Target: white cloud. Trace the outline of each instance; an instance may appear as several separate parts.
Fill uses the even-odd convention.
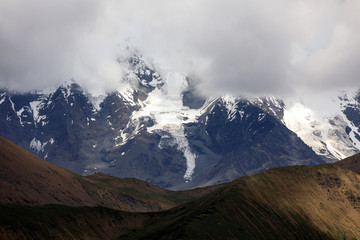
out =
[[[275,0],[270,2],[265,0],[226,0],[222,1],[210,0],[152,0],[110,0],[106,1],[84,0],[55,0],[50,2],[45,0],[0,0],[0,84],[23,89],[39,88],[72,78],[92,89],[107,89],[118,85],[123,73],[115,60],[121,52],[119,45],[127,41],[163,68],[191,74],[200,79],[202,91],[209,94],[236,93],[265,94],[294,94],[308,90],[332,90],[339,87],[353,87],[357,85],[358,67],[360,60],[359,28],[360,20],[359,12],[360,2],[355,0],[321,0],[317,1],[303,0]]]
[[[105,24],[102,20],[106,11],[106,6],[95,0],[79,0],[73,1],[69,0],[55,1],[38,0],[24,1],[14,1],[0,0],[0,81],[3,85],[17,89],[27,90],[52,86],[60,82],[74,78],[83,83],[88,80],[95,87],[103,87],[101,81],[110,82],[114,80],[114,72],[121,74],[116,63],[116,48],[118,40],[113,37],[113,29],[103,28]]]

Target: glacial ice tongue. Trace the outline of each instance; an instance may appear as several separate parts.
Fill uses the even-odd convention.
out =
[[[160,88],[156,88],[151,92],[149,94],[147,99],[145,100],[144,105],[140,110],[133,113],[131,121],[136,124],[140,124],[139,119],[143,117],[150,117],[154,120],[155,124],[147,129],[150,132],[156,132],[167,131],[171,136],[172,140],[169,144],[172,146],[176,146],[178,150],[182,152],[184,157],[186,160],[187,169],[184,175],[185,182],[192,180],[192,176],[195,168],[196,155],[191,150],[188,140],[185,135],[183,125],[184,123],[195,122],[199,111],[190,109],[187,107],[183,106],[182,98],[182,94],[188,87],[187,79],[184,75],[177,73],[168,73],[164,79],[164,85]],[[135,129],[139,129],[139,127],[135,127]]]

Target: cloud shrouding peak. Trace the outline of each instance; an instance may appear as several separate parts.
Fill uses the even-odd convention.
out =
[[[25,90],[48,87],[71,78],[92,90],[105,91],[118,86],[122,75],[121,67],[115,60],[122,54],[120,46],[126,42],[135,47],[145,56],[152,59],[154,63],[164,69],[186,73],[197,77],[200,81],[201,89],[208,94],[237,93],[289,95],[298,91],[317,90],[330,90],[341,87],[355,87],[358,83],[360,56],[360,14],[360,2],[353,0],[342,1],[338,0],[300,1],[275,0],[270,3],[265,0],[226,0],[222,1],[210,0],[186,0],[182,1],[162,0],[147,1],[143,0],[100,1],[92,0],[64,0],[60,1],[32,0],[27,1],[13,0],[0,0],[0,85]]]

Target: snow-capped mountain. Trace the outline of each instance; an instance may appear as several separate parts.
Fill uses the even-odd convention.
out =
[[[358,151],[357,147],[358,129],[359,99],[351,100],[345,97],[338,100],[342,103],[341,114],[330,119],[325,123],[312,120],[311,111],[300,105],[287,109],[283,101],[275,97],[259,98],[249,98],[229,96],[206,98],[198,94],[192,84],[192,80],[183,74],[171,72],[158,72],[139,55],[135,54],[128,58],[117,60],[126,67],[126,76],[121,89],[98,96],[87,92],[75,82],[65,83],[56,88],[29,93],[17,93],[6,90],[0,90],[0,134],[48,161],[82,174],[91,174],[98,171],[121,177],[133,177],[148,181],[162,187],[174,189],[182,189],[219,183],[232,180],[237,177],[262,171],[276,167],[303,164],[313,165],[340,158]]]
[[[303,104],[297,103],[290,108],[284,110],[284,114],[283,121],[286,126],[297,134],[308,145],[319,155],[327,159],[334,161],[339,160],[359,152],[360,147],[359,122],[360,113],[359,96],[358,92],[349,91],[349,93],[341,92],[338,97],[334,99],[333,103],[338,109],[335,113],[328,115],[324,114],[319,110],[315,111]]]

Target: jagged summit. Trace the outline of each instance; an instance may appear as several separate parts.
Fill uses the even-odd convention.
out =
[[[162,187],[174,189],[182,189],[208,185],[229,181],[237,177],[281,166],[304,164],[316,164],[341,158],[352,154],[358,151],[356,141],[358,134],[356,118],[360,108],[357,108],[358,98],[349,102],[346,98],[340,99],[342,108],[339,112],[341,116],[327,119],[327,124],[316,122],[308,111],[297,108],[288,109],[283,100],[275,97],[250,98],[227,95],[220,97],[205,97],[198,94],[191,79],[184,74],[163,71],[159,72],[142,58],[140,54],[129,54],[128,58],[117,59],[125,68],[126,73],[121,81],[121,87],[100,95],[88,91],[74,80],[62,84],[56,88],[25,93],[18,93],[5,90],[0,90],[0,111],[1,135],[48,161],[86,175],[99,171],[121,177],[133,177],[148,181]]]

